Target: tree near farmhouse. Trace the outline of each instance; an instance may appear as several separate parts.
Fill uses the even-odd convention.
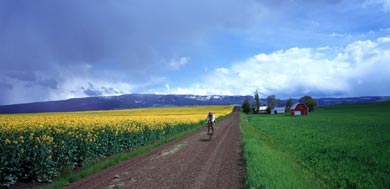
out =
[[[247,114],[250,112],[250,105],[248,100],[246,99],[245,99],[241,107],[243,112]]]
[[[271,113],[271,111],[273,108],[281,106],[280,99],[277,99],[275,95],[271,95],[267,97],[267,110],[266,108],[267,113]]]
[[[275,97],[277,96],[273,95],[271,95],[267,97],[267,105],[270,109],[274,109],[272,108],[277,107],[281,105],[280,100]]]
[[[260,108],[260,100],[258,91],[256,89],[255,96],[255,108],[254,106],[255,110],[255,113],[258,113]]]
[[[308,106],[309,110],[309,112],[315,111],[314,110],[317,106],[318,104],[316,100],[315,100],[310,96],[303,96],[305,97],[301,97],[299,101],[299,102],[304,103]]]
[[[250,108],[252,112],[252,113],[256,114],[257,112],[255,100],[254,102],[253,100],[251,105]]]
[[[292,105],[293,105],[293,101],[290,97],[289,100],[288,98],[285,105],[286,111],[289,111]]]

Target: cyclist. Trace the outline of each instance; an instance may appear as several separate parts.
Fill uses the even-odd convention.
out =
[[[214,127],[213,127],[215,123],[215,117],[213,113],[211,112],[209,112],[207,116],[207,120],[206,118],[207,121],[206,121],[208,125],[208,134],[212,134],[213,134]],[[210,132],[210,126],[211,128],[211,133]]]

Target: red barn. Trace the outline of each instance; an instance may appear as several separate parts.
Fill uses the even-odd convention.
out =
[[[295,115],[307,115],[309,111],[309,108],[305,105],[307,104],[302,103],[298,103],[294,104],[292,107],[291,105],[290,112],[292,116]]]

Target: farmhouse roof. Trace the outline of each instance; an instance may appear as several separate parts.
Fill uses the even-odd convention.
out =
[[[274,110],[281,111],[281,110],[285,110],[285,107],[274,107]]]
[[[261,112],[262,110],[265,111],[266,110],[268,106],[260,106],[259,109]]]

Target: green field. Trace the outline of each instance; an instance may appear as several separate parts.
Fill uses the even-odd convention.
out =
[[[240,122],[243,136],[244,158],[246,162],[246,183],[249,188],[390,188],[390,102],[382,102],[380,103],[371,103],[344,105],[340,105],[319,109],[307,116],[293,117],[287,114],[279,115],[268,115],[240,114]]]

